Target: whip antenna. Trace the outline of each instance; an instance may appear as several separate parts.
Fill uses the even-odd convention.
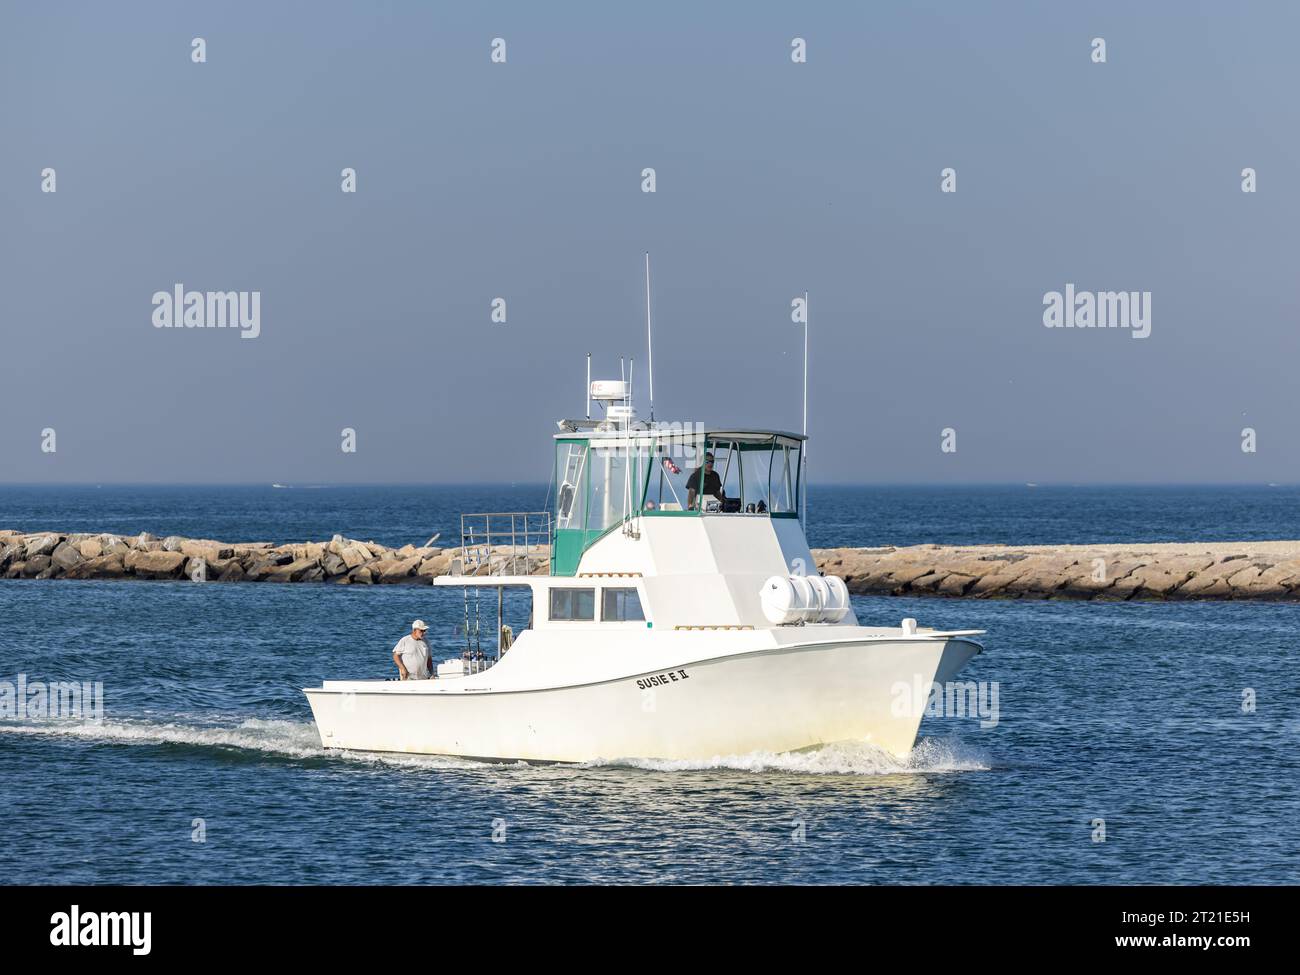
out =
[[[649,401],[649,418],[652,423],[654,419],[653,354],[652,324],[651,313],[650,284],[650,255],[646,251],[645,256],[646,290],[646,312],[647,326]]]

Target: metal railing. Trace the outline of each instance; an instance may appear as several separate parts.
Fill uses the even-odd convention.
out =
[[[452,560],[452,574],[476,575],[528,575],[543,567],[548,573],[552,524],[550,512],[494,512],[490,513],[466,514],[461,515],[461,551],[459,560]]]

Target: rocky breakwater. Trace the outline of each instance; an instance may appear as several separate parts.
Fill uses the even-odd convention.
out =
[[[927,546],[825,549],[814,552],[821,572],[842,576],[852,593],[910,596],[930,595],[974,598],[1212,600],[1300,600],[1300,541],[1266,541],[1222,543],[1150,543],[1099,545],[1029,546]]]
[[[0,577],[38,579],[171,579],[224,582],[327,582],[339,584],[431,584],[434,577],[448,573],[459,551],[415,545],[392,548],[373,541],[360,541],[336,535],[330,541],[277,545],[267,542],[232,543],[175,536],[160,539],[148,533],[131,536],[108,534],[25,533],[0,529]],[[512,560],[511,570],[535,573],[546,571],[549,552],[536,549],[527,556]],[[499,567],[504,555],[492,553]]]
[[[1215,599],[1300,600],[1300,541],[1228,543],[1145,543],[1114,545],[1008,546],[920,546],[813,550],[820,572],[841,576],[853,593],[907,596],[927,595],[977,598],[1092,599]],[[329,541],[276,545],[269,542],[232,543],[172,536],[22,532],[0,529],[0,577],[11,579],[168,579],[223,582],[326,582],[338,584],[431,584],[435,577],[459,570],[460,549],[407,545],[397,548],[336,535]],[[548,571],[549,549],[537,545],[525,555],[499,550],[478,553],[495,573],[542,574]]]

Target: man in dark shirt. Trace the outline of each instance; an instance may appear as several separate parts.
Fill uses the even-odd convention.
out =
[[[703,493],[720,501],[726,500],[720,477],[714,470],[714,457],[712,453],[706,453],[703,468],[697,468],[689,477],[686,484],[688,496],[688,510],[694,510],[700,487],[701,471],[703,471]]]

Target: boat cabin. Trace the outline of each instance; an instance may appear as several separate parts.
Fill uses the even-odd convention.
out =
[[[566,419],[556,435],[549,510],[542,512],[465,516],[462,522],[462,556],[451,575],[434,580],[440,586],[528,587],[533,598],[528,630],[585,633],[605,627],[682,630],[767,628],[772,625],[764,615],[759,592],[770,578],[817,574],[800,520],[802,435],[782,431]]]
[[[564,421],[567,430],[557,436],[551,495],[554,499],[551,575],[574,576],[584,554],[605,535],[645,519],[719,517],[799,519],[802,435],[758,430],[709,430],[672,425],[624,429],[581,428],[584,421]]]

